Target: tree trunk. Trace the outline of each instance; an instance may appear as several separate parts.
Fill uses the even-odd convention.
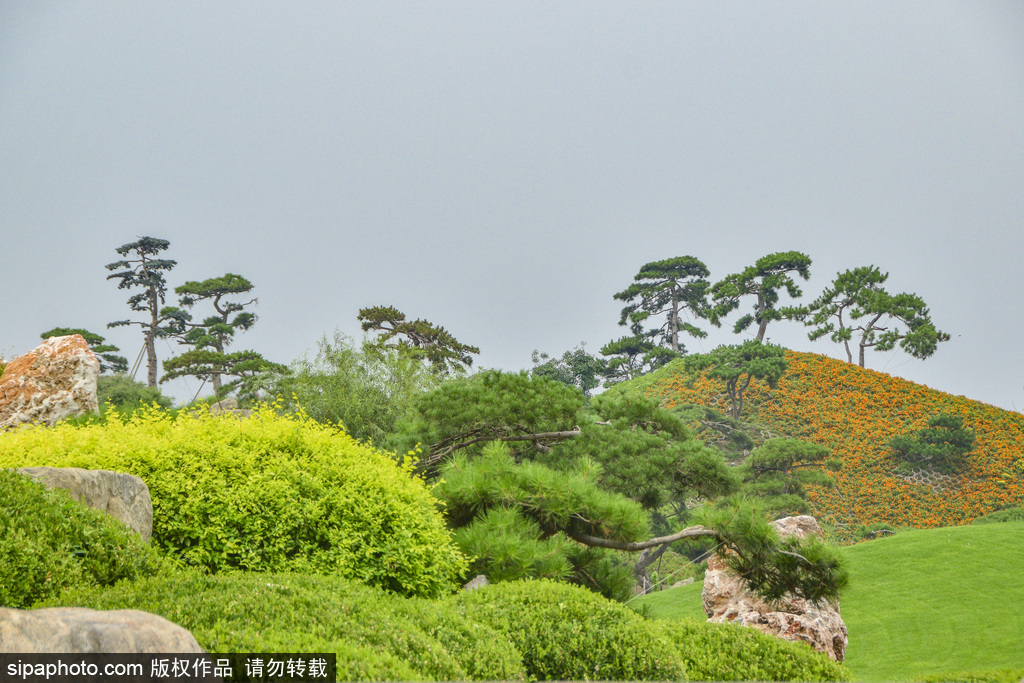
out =
[[[157,365],[157,359],[155,347],[155,338],[157,329],[159,325],[158,308],[159,301],[157,289],[151,285],[149,295],[149,301],[151,316],[151,321],[150,326],[146,329],[145,334],[148,370],[148,387],[157,387],[158,370]]]
[[[675,353],[679,353],[679,304],[676,291],[672,289],[672,307],[670,320],[671,334],[671,343],[672,349]]]
[[[768,321],[764,316],[765,304],[761,292],[758,292],[758,304],[755,319],[758,323],[758,333],[756,338],[758,342],[763,343]]]
[[[641,594],[647,594],[653,591],[654,585],[647,572],[648,567],[660,558],[669,549],[669,544],[664,544],[654,550],[649,549],[642,551],[634,566],[633,570],[641,589]]]

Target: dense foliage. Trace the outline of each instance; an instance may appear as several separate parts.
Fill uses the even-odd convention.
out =
[[[785,373],[787,366],[785,351],[781,346],[765,344],[758,340],[751,340],[739,345],[723,345],[706,354],[697,354],[689,356],[685,359],[686,367],[692,372],[702,372],[709,377],[723,381],[730,401],[729,413],[732,418],[739,418],[743,411],[745,393],[755,379],[764,381],[770,388],[775,388],[779,379]]]
[[[996,509],[1024,505],[1024,415],[944,393],[896,377],[818,355],[786,351],[789,367],[775,390],[755,380],[748,391],[748,420],[757,421],[772,434],[793,436],[829,448],[842,463],[842,470],[831,474],[836,486],[807,485],[807,496],[816,517],[844,537],[863,524],[888,523],[897,526],[932,527],[962,524]],[[925,427],[929,418],[939,413],[962,416],[976,434],[975,446],[960,472],[948,479],[947,487],[955,487],[956,495],[949,495],[949,489],[912,483],[896,471],[897,463],[888,446],[893,437]],[[721,410],[729,406],[723,383],[707,376],[690,374],[679,361],[634,389],[661,399],[666,407],[697,403]]]
[[[547,581],[505,583],[454,596],[448,600],[469,616],[505,634],[522,654],[527,676],[539,680],[683,680],[686,672],[673,646],[654,623],[645,620],[627,608],[581,588]]]
[[[773,519],[800,514],[810,514],[811,510],[806,500],[806,486],[812,484],[823,486],[835,483],[822,469],[822,465],[834,470],[840,469],[841,463],[834,459],[826,460],[830,454],[829,450],[821,445],[793,438],[776,438],[768,440],[753,450],[739,470],[744,482],[743,493],[759,498],[760,507]]]
[[[661,621],[664,632],[675,644],[690,680],[701,681],[850,681],[849,673],[840,665],[802,643],[797,643],[766,635],[755,629],[731,624],[715,624],[695,620]]]
[[[452,588],[465,569],[465,560],[454,545],[427,487],[385,454],[356,442],[342,432],[300,416],[282,417],[266,406],[244,420],[234,416],[184,413],[174,418],[161,411],[142,411],[129,418],[113,416],[104,424],[25,429],[4,435],[0,442],[0,467],[43,465],[115,470],[140,476],[150,487],[154,511],[153,543],[183,564],[215,571],[237,568],[258,571],[287,570],[340,574],[405,595],[441,595]]]
[[[100,375],[97,381],[97,397],[101,411],[108,403],[123,412],[131,412],[145,406],[157,405],[163,408],[170,408],[172,404],[172,399],[162,394],[158,388],[145,385],[124,374]]]
[[[26,608],[71,586],[109,586],[123,579],[133,579],[157,573],[164,564],[156,552],[136,533],[103,512],[89,508],[72,500],[64,490],[47,490],[42,484],[12,470],[0,469],[0,607]]]
[[[518,680],[524,678],[521,656],[506,636],[442,601],[403,598],[334,576],[238,573],[210,576],[190,572],[121,584],[110,590],[77,590],[49,603],[103,609],[138,609],[158,614],[188,629],[204,649],[212,653],[265,652],[336,652],[339,681],[490,680]]]
[[[974,446],[975,432],[964,427],[962,417],[957,415],[940,414],[929,418],[927,427],[919,430],[913,435],[900,435],[891,439],[889,445],[896,457],[907,465],[919,465],[932,468],[938,471],[950,473],[958,470]]]

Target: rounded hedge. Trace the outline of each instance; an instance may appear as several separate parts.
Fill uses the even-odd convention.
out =
[[[66,491],[60,489],[48,490],[42,484],[12,470],[2,469],[0,473],[0,607],[26,608],[71,586],[111,585],[122,579],[129,579],[156,574],[164,565],[163,560],[139,535],[108,515],[72,500]]]
[[[674,647],[657,624],[643,618],[626,607],[580,587],[545,580],[508,582],[458,594],[447,600],[472,619],[482,622],[505,634],[521,653],[528,677],[540,680],[685,680],[686,671]]]
[[[213,653],[248,652],[272,652],[337,653],[338,680],[384,681],[435,680],[523,680],[524,673],[519,653],[506,636],[465,616],[442,601],[400,597],[338,577],[289,574],[234,572],[208,576],[193,572],[178,572],[169,575],[120,584],[112,589],[71,591],[46,604],[106,609],[139,609],[162,616],[188,629],[206,651]]]
[[[335,427],[319,424],[303,416],[280,416],[271,407],[261,407],[249,417],[182,412],[175,416],[157,409],[144,409],[129,417],[111,415],[103,424],[60,424],[51,428],[26,428],[0,435],[0,467],[48,466],[114,470],[140,476],[149,486],[153,503],[153,543],[184,565],[219,571],[236,568],[257,571],[295,571],[344,575],[403,595],[436,596],[450,592],[465,570],[466,560],[454,544],[425,484],[380,451],[359,443]]]
[[[690,680],[701,681],[842,681],[851,680],[847,670],[823,654],[816,652],[808,645],[770,636],[755,629],[736,625],[682,619],[659,622],[665,633],[677,646],[679,655],[686,667]]]

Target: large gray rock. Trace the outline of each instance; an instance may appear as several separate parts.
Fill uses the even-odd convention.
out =
[[[16,358],[7,365],[0,379],[0,430],[26,423],[40,423],[50,425],[64,418],[97,411],[97,382],[100,366],[99,361],[82,336],[76,335],[49,338],[32,351]]]
[[[730,570],[721,559],[713,555],[709,560],[702,595],[703,607],[711,622],[730,622],[759,629],[765,633],[796,642],[805,642],[836,661],[843,662],[848,639],[847,629],[841,617],[838,602],[824,601],[817,607],[807,600],[788,595],[775,604],[768,604],[751,591],[745,581]],[[821,535],[821,530],[814,518],[806,515],[786,518],[773,522],[782,537],[793,536],[804,538],[810,535]]]
[[[67,490],[72,498],[90,507],[107,513],[140,534],[144,540],[149,541],[151,537],[153,512],[149,488],[142,479],[133,475],[103,470],[89,470],[77,468],[23,467],[16,471],[38,481],[50,489],[57,488]]]
[[[60,607],[32,610],[0,608],[0,653],[203,653],[202,649],[189,631],[159,616],[136,610],[99,611],[85,608]]]

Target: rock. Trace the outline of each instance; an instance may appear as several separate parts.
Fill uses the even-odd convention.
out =
[[[240,409],[236,398],[232,397],[228,397],[210,405],[210,412],[214,414],[229,414],[241,417],[249,417],[252,411],[248,409]]]
[[[51,425],[64,418],[97,411],[97,381],[100,366],[99,361],[82,336],[76,335],[49,338],[32,351],[16,358],[7,365],[0,379],[0,430],[26,423],[40,423]]]
[[[465,591],[471,591],[486,586],[490,585],[486,575],[480,574],[463,586]]]
[[[149,541],[152,533],[152,504],[148,487],[142,479],[133,475],[102,470],[89,470],[77,468],[23,467],[16,471],[38,481],[50,489],[59,488],[67,490],[72,498],[90,507],[107,513],[141,535],[144,540]]]
[[[202,649],[189,631],[159,616],[136,610],[99,611],[90,609],[61,607],[32,610],[22,610],[0,607],[0,652],[7,653],[203,653]]]
[[[694,583],[694,579],[695,578],[691,577],[684,580],[679,581],[673,584],[670,588],[675,588],[685,586]]]
[[[786,596],[776,604],[767,603],[750,591],[745,582],[731,571],[720,558],[713,555],[709,561],[702,594],[703,607],[711,622],[731,622],[759,629],[765,633],[793,641],[809,643],[815,650],[826,654],[835,661],[843,662],[848,639],[847,629],[841,617],[838,603],[824,600],[817,608],[808,600]],[[787,517],[773,522],[782,537],[795,535],[804,539],[809,535],[821,535],[821,530],[813,516]]]

